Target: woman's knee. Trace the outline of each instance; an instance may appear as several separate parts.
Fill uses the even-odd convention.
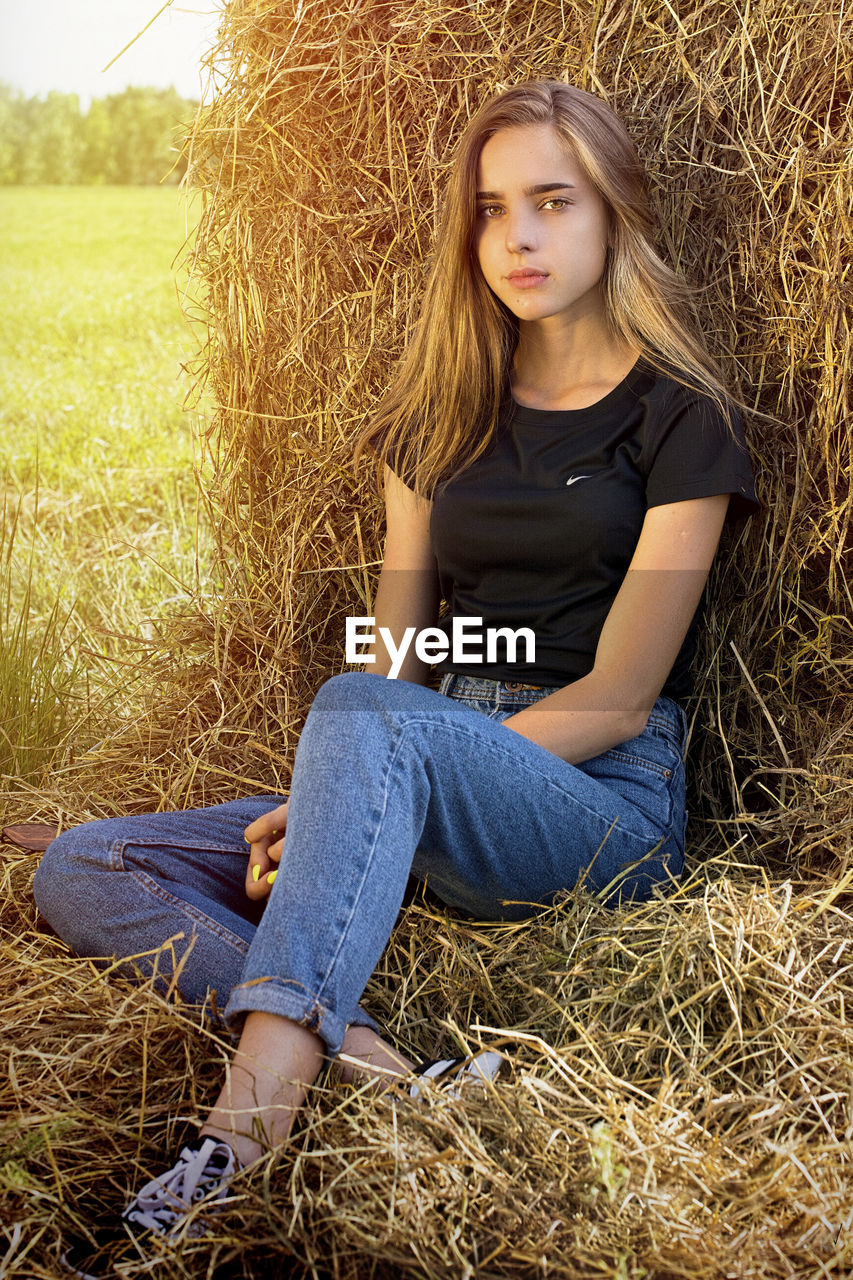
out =
[[[90,902],[98,896],[91,893],[91,878],[98,870],[110,870],[109,851],[113,839],[103,828],[109,824],[108,820],[91,822],[65,831],[48,846],[35,873],[33,892],[37,907],[46,920],[61,933],[61,924],[69,915],[73,917],[79,914],[83,902]]]
[[[375,711],[394,714],[412,712],[418,713],[428,708],[447,708],[450,701],[432,689],[412,682],[361,671],[340,673],[326,680],[317,691],[311,707],[311,711]]]
[[[312,703],[311,710],[362,710],[373,709],[381,699],[383,688],[388,682],[385,677],[366,672],[355,671],[340,673],[326,680],[318,689]]]

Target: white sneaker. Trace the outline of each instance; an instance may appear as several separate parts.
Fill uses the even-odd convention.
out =
[[[416,1076],[430,1079],[441,1088],[443,1094],[449,1098],[458,1098],[464,1089],[474,1083],[483,1083],[497,1078],[505,1061],[504,1056],[494,1051],[484,1050],[471,1057],[421,1062],[415,1069]],[[414,1098],[423,1097],[424,1091],[416,1080],[410,1087],[410,1096]]]
[[[144,1255],[144,1241],[147,1232],[162,1238],[178,1237],[182,1225],[195,1204],[207,1197],[214,1207],[226,1198],[230,1180],[239,1167],[234,1153],[228,1144],[209,1137],[199,1137],[184,1145],[173,1168],[144,1185],[121,1215],[87,1235],[72,1239],[61,1258],[63,1266],[80,1280],[102,1280],[116,1276],[121,1263],[138,1263]],[[202,1217],[196,1216],[187,1225],[186,1235],[192,1238],[204,1236],[209,1226]]]
[[[179,1227],[193,1205],[212,1193],[212,1201],[217,1202],[226,1198],[230,1179],[237,1169],[236,1157],[230,1146],[211,1137],[197,1138],[184,1146],[174,1167],[143,1186],[121,1216],[134,1231],[149,1230],[164,1236]],[[204,1234],[203,1224],[194,1222],[188,1231],[192,1235]]]

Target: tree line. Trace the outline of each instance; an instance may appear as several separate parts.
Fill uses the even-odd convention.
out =
[[[145,185],[179,181],[187,165],[180,152],[198,103],[183,98],[173,89],[133,88],[92,101],[87,112],[82,112],[78,95],[54,91],[43,97],[27,97],[0,83],[0,185],[99,184]]]

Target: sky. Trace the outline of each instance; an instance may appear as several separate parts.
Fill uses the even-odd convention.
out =
[[[175,0],[155,19],[165,0],[0,0],[0,80],[29,96],[42,95],[53,89],[79,94],[84,111],[92,99],[120,92],[129,85],[163,88],[174,86],[182,96],[199,99],[202,91],[201,60],[214,41],[218,16],[226,0]],[[154,22],[108,71],[102,70],[154,17]]]

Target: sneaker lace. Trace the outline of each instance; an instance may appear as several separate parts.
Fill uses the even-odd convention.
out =
[[[186,1216],[193,1205],[215,1190],[215,1201],[220,1202],[227,1194],[227,1184],[236,1167],[235,1155],[227,1144],[207,1138],[195,1149],[191,1146],[184,1147],[174,1167],[145,1184],[122,1215],[125,1221],[162,1235]]]

